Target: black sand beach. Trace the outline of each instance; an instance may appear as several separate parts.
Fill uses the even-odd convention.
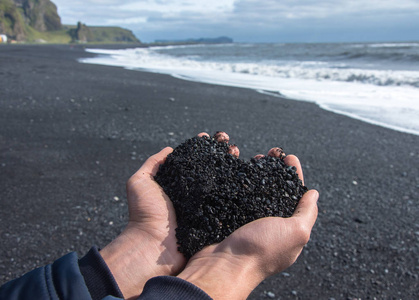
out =
[[[48,263],[70,251],[77,251],[82,257],[92,245],[103,247],[120,232],[126,221],[125,182],[141,165],[146,158],[166,146],[175,146],[202,131],[213,133],[218,130],[226,131],[240,148],[241,158],[249,158],[258,153],[265,153],[272,147],[281,145],[286,153],[296,154],[301,159],[307,187],[320,190],[319,216],[309,243],[295,264],[284,272],[265,281],[253,293],[249,299],[275,298],[280,299],[417,299],[419,295],[419,208],[418,204],[419,170],[419,136],[397,132],[322,110],[314,104],[283,99],[261,94],[252,90],[211,85],[184,81],[163,75],[125,70],[120,68],[77,63],[77,58],[91,56],[80,46],[29,46],[7,45],[0,48],[0,284],[34,268]]]

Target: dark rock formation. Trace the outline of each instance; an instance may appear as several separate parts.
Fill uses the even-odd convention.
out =
[[[73,43],[74,42],[80,42],[84,43],[89,42],[93,40],[93,36],[91,30],[84,24],[80,22],[77,23],[77,28],[73,29],[70,30],[69,33],[71,35]]]
[[[12,0],[0,0],[0,34],[6,34],[9,38],[17,40],[23,40],[25,37],[25,26],[23,16],[19,13],[18,9],[15,4]]]
[[[28,35],[30,30],[34,29],[41,32],[56,30],[61,29],[61,20],[58,14],[56,5],[49,0],[0,0],[0,33],[6,34],[10,38],[19,41],[23,41]]]
[[[17,2],[21,2],[24,13],[26,19],[26,23],[38,31],[42,32],[49,31],[57,30],[61,29],[61,19],[57,12],[57,8],[55,4],[49,0],[14,0]]]

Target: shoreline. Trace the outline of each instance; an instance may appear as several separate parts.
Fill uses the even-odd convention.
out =
[[[94,64],[123,67],[132,70],[146,71],[161,74],[168,74],[180,79],[225,86],[247,88],[258,90],[269,91],[275,94],[281,94],[288,99],[315,103],[324,109],[372,124],[411,134],[419,135],[419,123],[416,116],[419,112],[416,102],[417,89],[402,84],[414,79],[409,77],[398,84],[388,85],[373,84],[368,81],[353,81],[347,78],[347,72],[338,73],[338,79],[330,81],[322,80],[326,73],[331,72],[330,76],[334,76],[333,67],[326,71],[319,69],[308,77],[289,77],[283,73],[292,72],[293,66],[287,65],[280,67],[285,69],[277,70],[273,67],[256,62],[228,63],[221,61],[211,63],[213,54],[209,54],[202,62],[183,58],[169,58],[161,54],[159,50],[150,49],[135,51],[108,51],[104,49],[91,49],[85,49],[100,56],[80,60],[80,62]],[[381,70],[373,70],[359,69],[355,68],[349,73],[356,77],[362,74],[367,77],[371,76],[376,80],[384,80],[388,74]],[[268,76],[263,72],[277,72],[277,77]],[[238,68],[238,71],[229,72],[229,68]],[[253,73],[252,68],[256,68],[258,70]],[[173,67],[167,67],[168,63]],[[141,62],[137,64],[137,59]]]
[[[373,125],[382,127],[388,129],[403,133],[411,134],[414,135],[419,136],[419,132],[418,132],[414,130],[407,129],[400,127],[391,125],[381,122],[370,120],[369,119],[358,116],[355,114],[350,113],[332,109],[322,105],[318,104],[313,101],[303,100],[291,99],[283,95],[276,95],[275,92],[261,90],[257,92],[259,92],[263,94],[265,93],[274,97],[277,97],[290,100],[307,102],[316,104],[317,105],[321,108],[327,111],[347,117],[360,121]]]
[[[0,48],[0,88],[2,92],[0,103],[0,189],[1,212],[0,281],[2,283],[34,268],[48,263],[70,251],[77,251],[80,257],[93,245],[103,247],[121,231],[126,221],[125,182],[141,165],[148,156],[167,146],[174,147],[200,132],[226,131],[241,150],[241,158],[247,159],[258,153],[264,153],[274,146],[282,146],[286,153],[296,154],[301,160],[307,187],[320,190],[319,215],[309,243],[295,264],[283,273],[268,279],[253,292],[249,299],[261,299],[270,291],[284,299],[304,298],[329,298],[368,297],[409,299],[418,297],[417,258],[419,254],[417,228],[417,189],[419,185],[418,152],[419,137],[369,124],[324,110],[314,104],[261,94],[254,90],[186,81],[167,75],[96,65],[78,63],[76,59],[95,56],[82,48],[64,45],[23,47],[10,45]]]

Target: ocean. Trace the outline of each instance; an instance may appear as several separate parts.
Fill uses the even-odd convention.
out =
[[[381,126],[408,133],[419,135],[419,42],[407,42],[405,43],[377,43],[267,44],[237,43],[230,44],[169,46],[115,50],[99,49],[85,49],[89,52],[99,54],[97,57],[81,59],[80,62],[124,67],[129,69],[169,74],[180,79],[223,85],[249,88],[275,96],[280,96],[294,100],[314,102],[324,109]]]

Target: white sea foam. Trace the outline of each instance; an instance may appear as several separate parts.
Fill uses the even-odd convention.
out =
[[[377,43],[375,44],[368,44],[368,47],[379,47],[388,48],[397,47],[395,48],[404,47],[418,47],[419,45],[419,43]]]
[[[253,62],[228,62],[202,61],[194,60],[192,56],[182,58],[161,54],[153,51],[164,47],[159,47],[151,49],[145,48],[138,49],[116,50],[88,49],[87,51],[99,54],[107,54],[112,57],[107,56],[90,59],[84,59],[83,62],[93,62],[130,68],[137,68],[157,70],[166,73],[167,70],[195,70],[220,71],[228,73],[240,73],[279,78],[311,79],[321,81],[343,81],[369,83],[377,85],[410,85],[419,87],[419,71],[372,70],[349,68],[343,63],[339,63],[331,64],[326,62],[316,61],[294,61],[280,62],[264,61],[255,63]],[[164,49],[186,47],[191,46],[170,46]]]
[[[222,85],[250,88],[275,94],[279,93],[291,99],[314,102],[325,109],[374,124],[401,131],[419,135],[419,89],[415,87],[419,80],[419,72],[413,71],[371,70],[348,68],[343,64],[332,66],[326,62],[311,61],[301,62],[239,62],[201,61],[185,57],[178,57],[162,54],[150,48],[140,48],[121,50],[88,49],[89,52],[100,54],[99,57],[82,59],[80,62],[117,66],[167,74],[183,79]]]
[[[419,43],[409,42],[407,43],[368,43],[356,44],[352,44],[351,47],[356,48],[368,47],[375,48],[393,48],[412,47],[419,47]]]

